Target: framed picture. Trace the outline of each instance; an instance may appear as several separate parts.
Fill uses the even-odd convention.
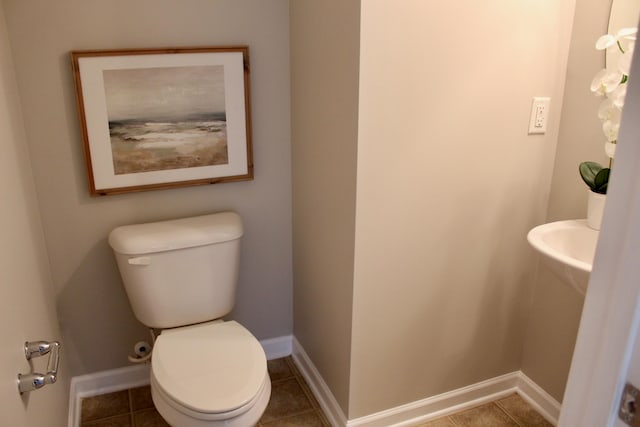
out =
[[[105,51],[75,51],[71,53],[91,196],[105,195],[147,190],[253,179],[250,115],[248,46],[232,47],[109,50]]]

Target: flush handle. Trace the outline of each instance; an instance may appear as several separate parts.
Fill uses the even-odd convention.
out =
[[[138,257],[130,258],[128,259],[128,263],[132,265],[146,266],[151,264],[151,258],[146,256],[142,257]]]
[[[41,388],[45,385],[55,383],[57,379],[57,373],[59,365],[59,355],[60,343],[56,341],[49,342],[45,341],[33,341],[31,342],[25,342],[24,348],[26,360],[30,360],[35,357],[43,356],[49,354],[46,374],[37,373],[23,374],[18,374],[18,387],[20,394]]]

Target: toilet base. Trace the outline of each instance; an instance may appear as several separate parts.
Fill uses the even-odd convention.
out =
[[[175,402],[169,402],[163,391],[159,390],[159,386],[155,382],[152,374],[151,377],[151,391],[154,404],[157,410],[167,423],[175,427],[244,427],[255,426],[258,422],[265,410],[269,401],[271,392],[271,382],[267,373],[263,386],[254,401],[252,406],[245,411],[235,416],[231,413],[229,418],[224,418],[223,414],[217,414],[209,419],[202,418],[188,415],[189,410],[183,407],[184,411],[179,410],[174,407]]]

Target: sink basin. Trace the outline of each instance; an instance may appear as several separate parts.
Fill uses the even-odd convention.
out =
[[[576,289],[584,296],[591,271],[599,232],[588,227],[586,220],[566,220],[541,225],[534,228],[528,233],[527,238],[530,244],[543,255],[543,261],[562,281]]]

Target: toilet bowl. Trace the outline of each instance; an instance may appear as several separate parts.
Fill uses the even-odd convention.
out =
[[[170,425],[180,427],[242,427],[253,426],[258,422],[268,403],[271,389],[264,352],[258,341],[243,327],[235,321],[215,321],[203,324],[164,331],[157,339],[153,351],[151,371],[151,388],[153,401],[158,411]]]

